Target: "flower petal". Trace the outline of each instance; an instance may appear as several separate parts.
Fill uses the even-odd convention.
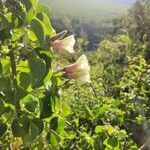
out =
[[[74,53],[74,49],[72,48],[74,48],[75,40],[74,35],[71,35],[61,40],[57,40],[53,42],[51,42],[51,46],[55,49],[62,49],[68,51],[70,53]]]
[[[90,68],[89,69],[88,61],[85,55],[80,56],[79,58],[75,63],[68,66],[64,67],[63,71],[65,72],[64,77],[68,78],[69,79],[81,80],[85,82],[90,82],[90,76],[89,72]]]

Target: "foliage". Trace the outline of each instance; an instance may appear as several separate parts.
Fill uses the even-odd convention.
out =
[[[67,128],[66,128],[68,136],[62,144],[62,148],[66,149],[70,147],[73,149],[97,149],[95,150],[104,149],[137,149],[143,145],[148,140],[149,136],[149,81],[150,77],[149,70],[149,66],[145,60],[142,55],[135,56],[135,53],[129,51],[130,49],[134,51],[134,45],[135,45],[131,39],[125,35],[118,35],[112,39],[102,41],[100,46],[97,51],[91,53],[87,53],[91,67],[91,78],[92,82],[91,84],[83,85],[76,83],[76,85],[72,85],[68,84],[67,88],[64,88],[62,100],[66,99],[66,103],[71,106],[71,113],[67,123]]]
[[[127,33],[136,43],[135,48],[136,48],[138,52],[142,52],[145,58],[149,61],[150,51],[149,52],[150,47],[150,43],[149,45],[150,39],[150,5],[150,1],[148,0],[137,0],[132,7],[128,12],[127,15],[123,16],[120,20],[119,18],[118,21],[115,21],[116,28],[115,32],[120,31]]]
[[[59,90],[62,84],[62,81],[59,74],[54,72],[51,68],[51,64],[54,57],[50,47],[50,38],[56,34],[51,25],[49,18],[50,12],[48,6],[41,4],[37,4],[38,0],[6,0],[5,2],[0,0],[0,116],[1,114],[0,123],[0,149],[49,149],[56,145],[59,140],[60,134],[63,133],[65,125],[65,118],[59,115],[61,106],[59,97]]]
[[[119,30],[124,30],[123,32],[103,37],[103,41],[99,41],[99,35],[95,35],[97,45],[89,51],[89,42],[93,43],[95,42],[92,35],[93,29],[88,33],[92,40],[85,37],[77,36],[76,54],[72,55],[61,53],[56,56],[50,44],[60,42],[62,37],[66,34],[66,31],[56,35],[49,19],[50,15],[49,8],[43,4],[38,4],[38,0],[6,0],[6,2],[0,0],[0,116],[0,149],[58,149],[66,150],[70,149],[85,150],[124,150],[129,149],[136,150],[145,148],[149,149],[150,126],[149,117],[150,107],[149,103],[150,91],[150,69],[148,53],[149,44],[148,33],[145,29],[147,25],[144,21],[144,29],[139,28],[138,20],[135,16],[138,11],[143,11],[136,6],[142,5],[144,9],[144,16],[148,17],[148,7],[149,1],[137,1],[129,12],[132,12],[124,22],[120,22]],[[88,58],[91,70],[91,83],[74,82],[74,80],[63,80],[62,75],[58,70],[62,70],[63,64],[73,62],[85,51]],[[78,31],[77,35],[83,31],[76,27],[77,20],[72,20],[73,33]],[[57,21],[55,26],[60,32],[63,28],[63,21]],[[136,32],[131,28],[136,26]],[[143,34],[141,30],[145,30]]]

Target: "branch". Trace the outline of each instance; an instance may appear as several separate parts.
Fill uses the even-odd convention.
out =
[[[16,76],[17,75],[16,68],[16,63],[14,53],[15,52],[11,49],[9,52],[10,62],[11,64],[12,74]]]
[[[9,52],[10,61],[11,65],[12,74],[16,77],[17,73],[16,68],[16,64],[14,51],[12,47],[13,46],[9,46],[10,51]],[[21,113],[20,112],[20,105],[19,101],[16,101],[15,105],[17,114]],[[17,86],[17,80],[15,79],[14,81]]]

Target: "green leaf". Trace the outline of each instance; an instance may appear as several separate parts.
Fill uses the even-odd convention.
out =
[[[27,92],[21,87],[17,85],[15,80],[14,79],[2,76],[0,79],[0,92],[1,90],[6,97],[7,97],[8,101],[13,102],[13,100],[19,100],[23,98],[27,95]]]
[[[0,99],[0,115],[2,113],[4,109],[5,109],[4,104],[2,99]]]
[[[5,101],[10,102],[8,103],[13,103],[15,99],[14,100],[15,92],[14,94],[15,90],[12,79],[10,78],[5,76],[1,76],[0,79],[0,91],[2,91],[2,92],[5,97]]]
[[[119,148],[119,144],[116,138],[107,138],[103,143],[106,147],[110,149]]]
[[[110,125],[109,124],[106,128],[109,135],[111,135],[116,131],[114,127]]]
[[[30,0],[30,2],[26,2],[27,11],[25,19],[27,24],[35,17],[35,11],[36,13],[35,8],[35,7],[37,4],[38,0]]]
[[[56,96],[58,92],[58,87],[60,86],[62,86],[62,81],[60,77],[61,77],[60,74],[53,74],[53,75],[51,80],[54,85],[56,85],[57,85],[57,87],[55,86],[53,88],[53,90],[55,94]]]
[[[42,12],[45,13],[49,18],[50,16],[50,10],[48,6],[44,4],[41,4],[37,6],[36,11],[37,14]]]
[[[21,72],[20,75],[19,80],[21,88],[22,87],[25,89],[27,89],[31,83],[31,81],[29,73],[23,72]]]
[[[17,67],[17,69],[20,73],[21,72],[29,73],[28,62],[26,61],[21,61]]]
[[[95,117],[91,109],[86,105],[83,107],[85,107],[87,111],[90,116],[90,117],[94,118]]]
[[[58,144],[57,139],[54,133],[50,132],[49,132],[47,136],[47,138],[48,142],[54,146],[56,146]]]
[[[56,35],[55,34],[55,30],[53,29],[48,16],[44,13],[39,13],[36,15],[39,20],[45,25],[46,30],[46,34],[52,36]]]
[[[41,119],[43,119],[51,117],[52,113],[52,111],[50,99],[50,93],[46,92],[48,93],[45,93],[45,95],[41,100],[43,109],[42,107],[42,110],[40,116]]]
[[[31,143],[37,138],[38,134],[38,127],[32,122],[30,122],[30,141]]]
[[[58,127],[58,117],[53,117],[50,122],[50,126],[52,130],[56,131],[56,130]]]
[[[19,0],[25,5],[27,12],[33,7],[32,1],[30,0]]]
[[[9,107],[5,107],[4,114],[3,112],[3,117],[6,119],[8,124],[12,124],[13,121],[16,117],[16,111],[12,109]]]
[[[28,34],[28,36],[29,40],[30,40],[34,42],[38,41],[37,40],[37,38],[33,31],[30,31]]]
[[[51,129],[57,132],[57,133],[61,133],[64,129],[66,124],[66,120],[63,118],[59,117],[55,117],[51,119],[50,124]]]
[[[38,118],[34,118],[32,121],[38,128],[38,134],[41,134],[44,128],[44,125],[42,120]]]
[[[105,127],[103,126],[96,126],[95,131],[95,133],[103,133],[105,129]]]
[[[0,41],[5,41],[5,40],[10,38],[11,37],[10,30],[8,29],[2,29],[4,30],[0,30]]]
[[[23,88],[19,86],[16,86],[15,89],[15,95],[14,96],[15,100],[20,100],[26,96],[28,94],[27,91]]]
[[[14,137],[20,137],[24,136],[29,133],[29,119],[26,117],[21,117],[18,119],[14,119],[14,120],[11,125],[11,127]]]
[[[107,112],[109,108],[107,107],[110,107],[106,104],[104,104],[101,108],[98,113],[101,115],[103,115]]]
[[[22,13],[22,16],[16,17],[18,18],[13,18],[12,22],[13,24],[12,23],[13,27],[14,28],[19,28],[23,26],[24,24],[24,19],[25,13]]]
[[[0,30],[2,30],[10,27],[10,24],[7,19],[4,15],[0,15],[1,19]]]
[[[35,7],[37,5],[38,1],[39,0],[31,0],[32,5]]]
[[[29,102],[25,103],[25,108],[30,112],[34,113],[36,109],[38,102],[34,100],[35,101],[31,100],[33,101],[27,101]]]
[[[25,21],[27,25],[35,16],[35,9],[32,7],[27,13],[25,17]]]
[[[31,28],[32,30],[35,34],[41,46],[44,46],[45,39],[46,37],[46,33],[45,35],[46,30],[44,24],[38,19],[33,19],[31,22]]]
[[[3,91],[7,85],[7,80],[8,82],[7,77],[1,76],[0,76],[0,91]]]
[[[59,117],[58,120],[58,127],[56,131],[59,133],[60,133],[64,130],[66,123],[66,119],[61,117]]]
[[[54,112],[58,112],[59,111],[61,106],[60,102],[60,98],[59,100],[58,96],[51,96],[50,98],[52,110]],[[57,93],[57,90],[55,90],[56,93],[52,93],[54,94],[58,94]]]
[[[40,105],[39,107],[40,103],[38,97],[36,95],[28,94],[21,102],[23,105],[24,103],[24,108],[32,114],[33,115],[39,114],[39,113],[40,109],[39,111],[40,107]],[[29,114],[28,112],[26,113]]]
[[[127,137],[127,132],[124,130],[120,130],[118,133],[118,140],[121,140]]]
[[[10,25],[14,24],[13,21],[13,17],[11,13],[6,13],[5,18],[6,16],[7,21],[11,24]]]
[[[51,77],[52,75],[50,67],[51,68],[52,57],[49,51],[41,49],[42,48],[36,48],[35,50],[38,56],[44,60],[46,64],[46,72],[44,78],[44,83],[47,83]]]
[[[2,137],[5,133],[7,130],[7,125],[3,123],[0,123],[0,137]]]
[[[3,7],[2,0],[0,0],[0,9],[3,10]]]
[[[62,106],[61,116],[66,117],[70,115],[71,114],[71,110],[70,106],[69,106],[65,103],[63,103]]]
[[[44,60],[40,58],[37,57],[37,58],[32,57],[32,54],[31,57],[28,58],[29,67],[30,71],[31,79],[32,86],[33,88],[37,88],[41,86],[42,86],[43,83],[42,80],[44,78],[46,71],[46,65]]]
[[[69,132],[68,137],[71,141],[72,140],[76,138],[76,134],[73,132]]]

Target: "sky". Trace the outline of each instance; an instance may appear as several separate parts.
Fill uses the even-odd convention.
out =
[[[85,18],[90,19],[88,18],[95,20],[101,20],[105,19],[105,17],[109,18],[121,15],[126,12],[127,9],[133,4],[135,0],[41,0],[39,1],[44,2],[49,5],[52,10],[52,16],[57,17],[63,17],[68,15],[68,16]]]

